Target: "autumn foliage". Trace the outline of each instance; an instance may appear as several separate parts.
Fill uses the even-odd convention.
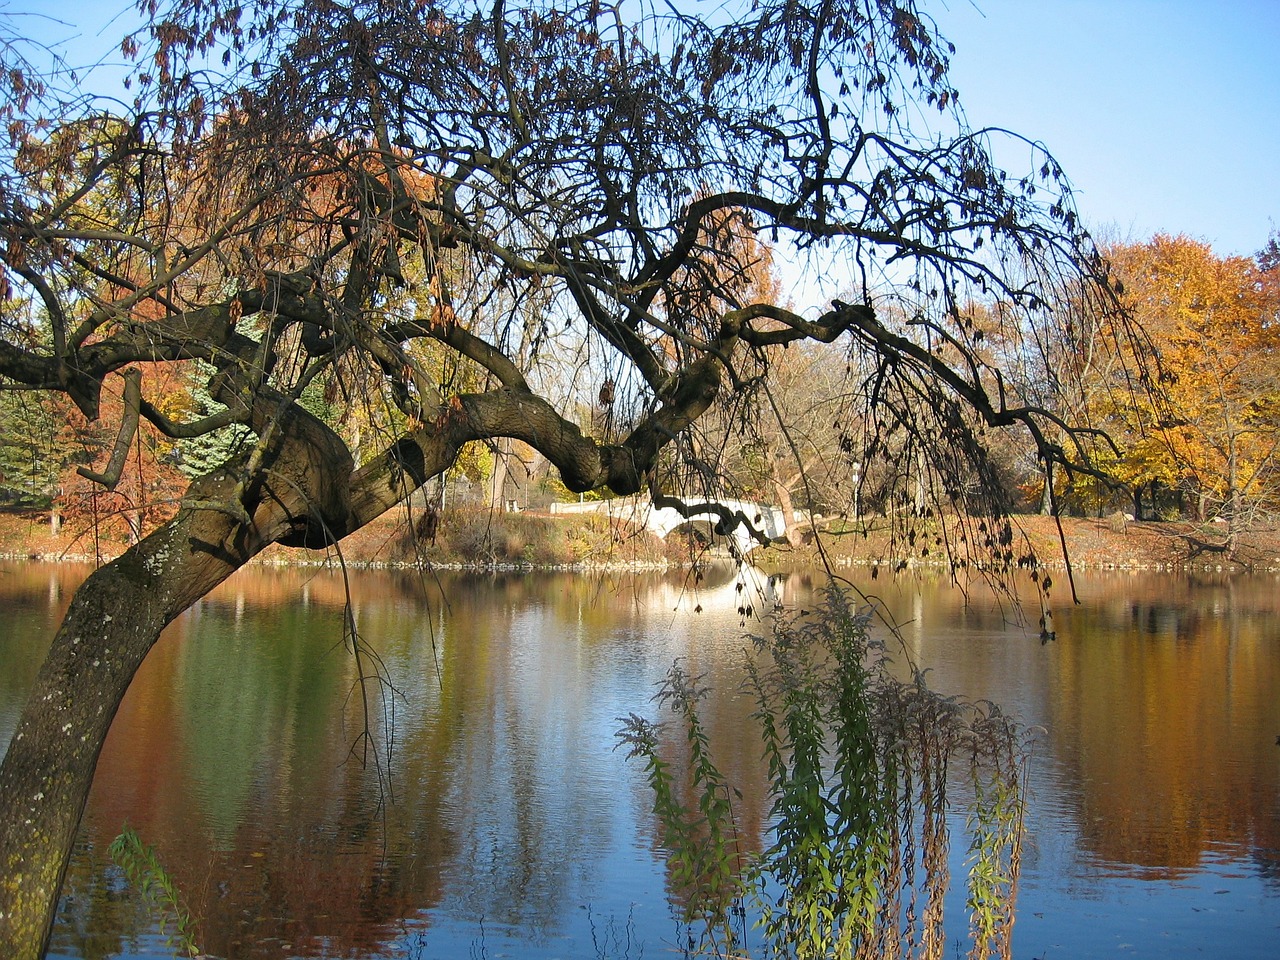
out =
[[[1202,520],[1225,519],[1233,532],[1280,507],[1280,476],[1277,472],[1277,440],[1280,435],[1280,286],[1277,267],[1262,258],[1218,257],[1206,243],[1181,236],[1160,235],[1145,243],[1115,245],[1107,252],[1124,290],[1124,302],[1144,329],[1160,361],[1144,391],[1116,390],[1114,381],[1095,391],[1092,412],[1116,442],[1114,472],[1134,490],[1137,510],[1179,512]]]

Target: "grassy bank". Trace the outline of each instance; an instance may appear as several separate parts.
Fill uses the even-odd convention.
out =
[[[263,562],[320,562],[339,553],[348,563],[391,565],[421,561],[450,566],[619,566],[687,563],[697,547],[674,536],[666,543],[628,524],[596,516],[556,516],[532,513],[499,514],[483,508],[443,512],[433,530],[419,515],[412,518],[395,509],[344,540],[339,551],[301,551],[272,546],[262,555]],[[1280,570],[1280,535],[1274,530],[1256,531],[1244,537],[1234,556],[1226,556],[1223,525],[1169,522],[1117,523],[1103,519],[1063,518],[1062,529],[1072,564],[1078,568]],[[50,560],[112,558],[128,545],[123,524],[66,523],[58,535],[52,534],[46,513],[0,511],[0,555]],[[834,567],[890,563],[907,558],[922,565],[945,563],[945,552],[936,548],[926,556],[893,538],[885,521],[872,519],[862,523],[835,520],[820,531],[822,546]],[[1014,518],[1017,552],[1031,551],[1046,566],[1063,566],[1058,530],[1051,517],[1024,516]],[[751,561],[774,569],[820,565],[821,556],[811,534],[800,547],[779,546],[753,552]]]
[[[1012,517],[1013,541],[1010,548],[1016,556],[1034,555],[1042,567],[1065,568],[1064,549],[1074,568],[1150,570],[1201,569],[1280,571],[1280,530],[1257,530],[1242,536],[1234,555],[1226,555],[1226,525],[1183,522],[1127,522],[1101,518],[1061,518],[1061,532],[1053,517],[1028,515]],[[836,567],[866,564],[891,564],[903,559],[919,565],[946,565],[946,553],[936,545],[937,527],[923,524],[914,549],[900,537],[894,540],[884,519],[872,519],[863,524],[837,520],[820,533],[823,548]],[[818,546],[810,542],[793,554],[792,563],[818,563]],[[920,543],[933,543],[933,551],[922,557]],[[974,552],[974,559],[983,559],[981,550]]]
[[[441,514],[433,528],[419,512],[410,517],[403,509],[393,510],[344,539],[336,549],[313,551],[270,546],[257,560],[266,563],[314,563],[340,559],[355,565],[395,565],[428,562],[440,565],[486,567],[520,565],[551,567],[578,565],[620,566],[666,563],[672,546],[630,525],[599,516],[557,517],[528,513],[498,513],[485,509],[450,510]],[[127,527],[121,522],[107,521],[96,526],[69,521],[54,535],[46,512],[0,511],[0,556],[54,561],[112,559],[128,546]]]

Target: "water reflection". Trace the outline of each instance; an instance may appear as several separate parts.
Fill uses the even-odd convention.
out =
[[[1131,871],[1140,876],[1181,877],[1209,859],[1246,855],[1274,864],[1280,851],[1280,810],[1278,806],[1277,693],[1280,689],[1280,632],[1268,598],[1257,594],[1257,583],[1228,581],[1190,589],[1180,582],[1175,592],[1126,589],[1119,583],[1070,615],[1073,643],[1055,646],[1052,727],[1056,754],[1076,772],[1080,785],[1077,818],[1087,854],[1111,870]]]
[[[1041,646],[1030,630],[1007,622],[1008,611],[995,603],[967,602],[960,593],[914,584],[899,585],[880,595],[905,624],[903,631],[916,657],[935,671],[935,686],[1004,704],[1026,722],[1047,730],[1041,800],[1078,829],[1078,855],[1092,867],[1130,876],[1178,879],[1204,862],[1234,855],[1271,863],[1280,847],[1280,751],[1275,744],[1280,722],[1280,605],[1274,576],[1210,581],[1126,574],[1081,577],[1079,606],[1057,598],[1058,641]],[[1009,642],[1021,632],[1025,642]]]
[[[458,956],[480,949],[536,956],[593,956],[609,922],[631,953],[662,951],[672,935],[658,836],[641,776],[613,746],[619,717],[634,711],[653,717],[653,687],[677,656],[716,691],[704,714],[724,771],[745,790],[738,809],[757,844],[767,816],[758,741],[748,734],[753,703],[740,693],[744,597],[756,611],[813,601],[813,583],[800,576],[744,584],[724,570],[696,584],[686,577],[527,575],[475,578],[246,570],[175,623],[140,671],[104,751],[55,940],[56,957],[163,956],[150,921],[102,863],[106,845],[126,821],[157,849],[200,919],[202,947],[220,956]],[[1198,583],[1167,577],[1112,576],[1082,580],[1082,606],[1057,609],[1059,640],[1046,646],[994,602],[924,582],[872,583],[907,643],[901,654],[929,667],[936,689],[994,700],[1044,730],[1034,768],[1033,840],[1015,945],[1037,956],[1052,947],[1077,955],[1133,939],[1123,929],[1130,899],[1157,891],[1177,909],[1152,921],[1189,951],[1230,942],[1235,956],[1268,955],[1251,947],[1277,933],[1280,766],[1280,626],[1273,578]],[[0,743],[7,743],[21,700],[81,571],[30,564],[0,572]],[[367,652],[359,661],[344,642],[341,610],[349,599]],[[1183,932],[1183,913],[1222,911],[1231,903],[1229,940],[1204,915]],[[1135,952],[1171,956],[1170,944],[1148,932]],[[963,933],[963,905],[951,907]]]

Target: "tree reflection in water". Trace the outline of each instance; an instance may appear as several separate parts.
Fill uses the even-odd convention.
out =
[[[705,726],[725,775],[745,791],[738,809],[746,832],[759,837],[769,810],[759,743],[742,735],[755,704],[742,690],[743,629],[732,578],[712,579],[694,594],[684,577],[521,574],[480,579],[370,571],[349,578],[356,621],[401,693],[378,736],[392,748],[384,785],[349,754],[363,722],[352,694],[356,667],[342,646],[343,580],[330,572],[251,569],[178,621],[143,666],[104,752],[55,934],[54,957],[162,956],[146,914],[106,865],[106,847],[126,820],[156,850],[198,919],[200,945],[215,955],[245,957],[414,956],[466,956],[478,944],[527,956],[596,956],[592,937],[629,928],[651,956],[674,939],[659,835],[643,778],[613,746],[621,715],[658,711],[649,699],[675,658],[719,693],[705,704]],[[1268,956],[1280,895],[1277,879],[1280,702],[1280,629],[1274,577],[1197,583],[1177,577],[1082,576],[1082,606],[1058,609],[1058,641],[1045,647],[993,605],[926,582],[874,583],[935,689],[1000,702],[1024,723],[1047,729],[1032,765],[1031,837],[1014,937],[1016,955],[1081,955],[1125,941],[1150,957],[1229,947],[1234,957]],[[0,575],[0,743],[7,744],[22,698],[78,575],[64,567],[11,565]],[[777,583],[780,600],[808,604],[813,587],[797,574]]]

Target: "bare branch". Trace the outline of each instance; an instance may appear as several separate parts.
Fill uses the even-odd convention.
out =
[[[122,474],[125,462],[138,427],[140,410],[141,388],[141,371],[134,369],[124,370],[121,376],[124,381],[124,411],[118,435],[106,470],[102,473],[98,473],[84,466],[78,467],[77,472],[82,476],[111,490],[115,488]]]

